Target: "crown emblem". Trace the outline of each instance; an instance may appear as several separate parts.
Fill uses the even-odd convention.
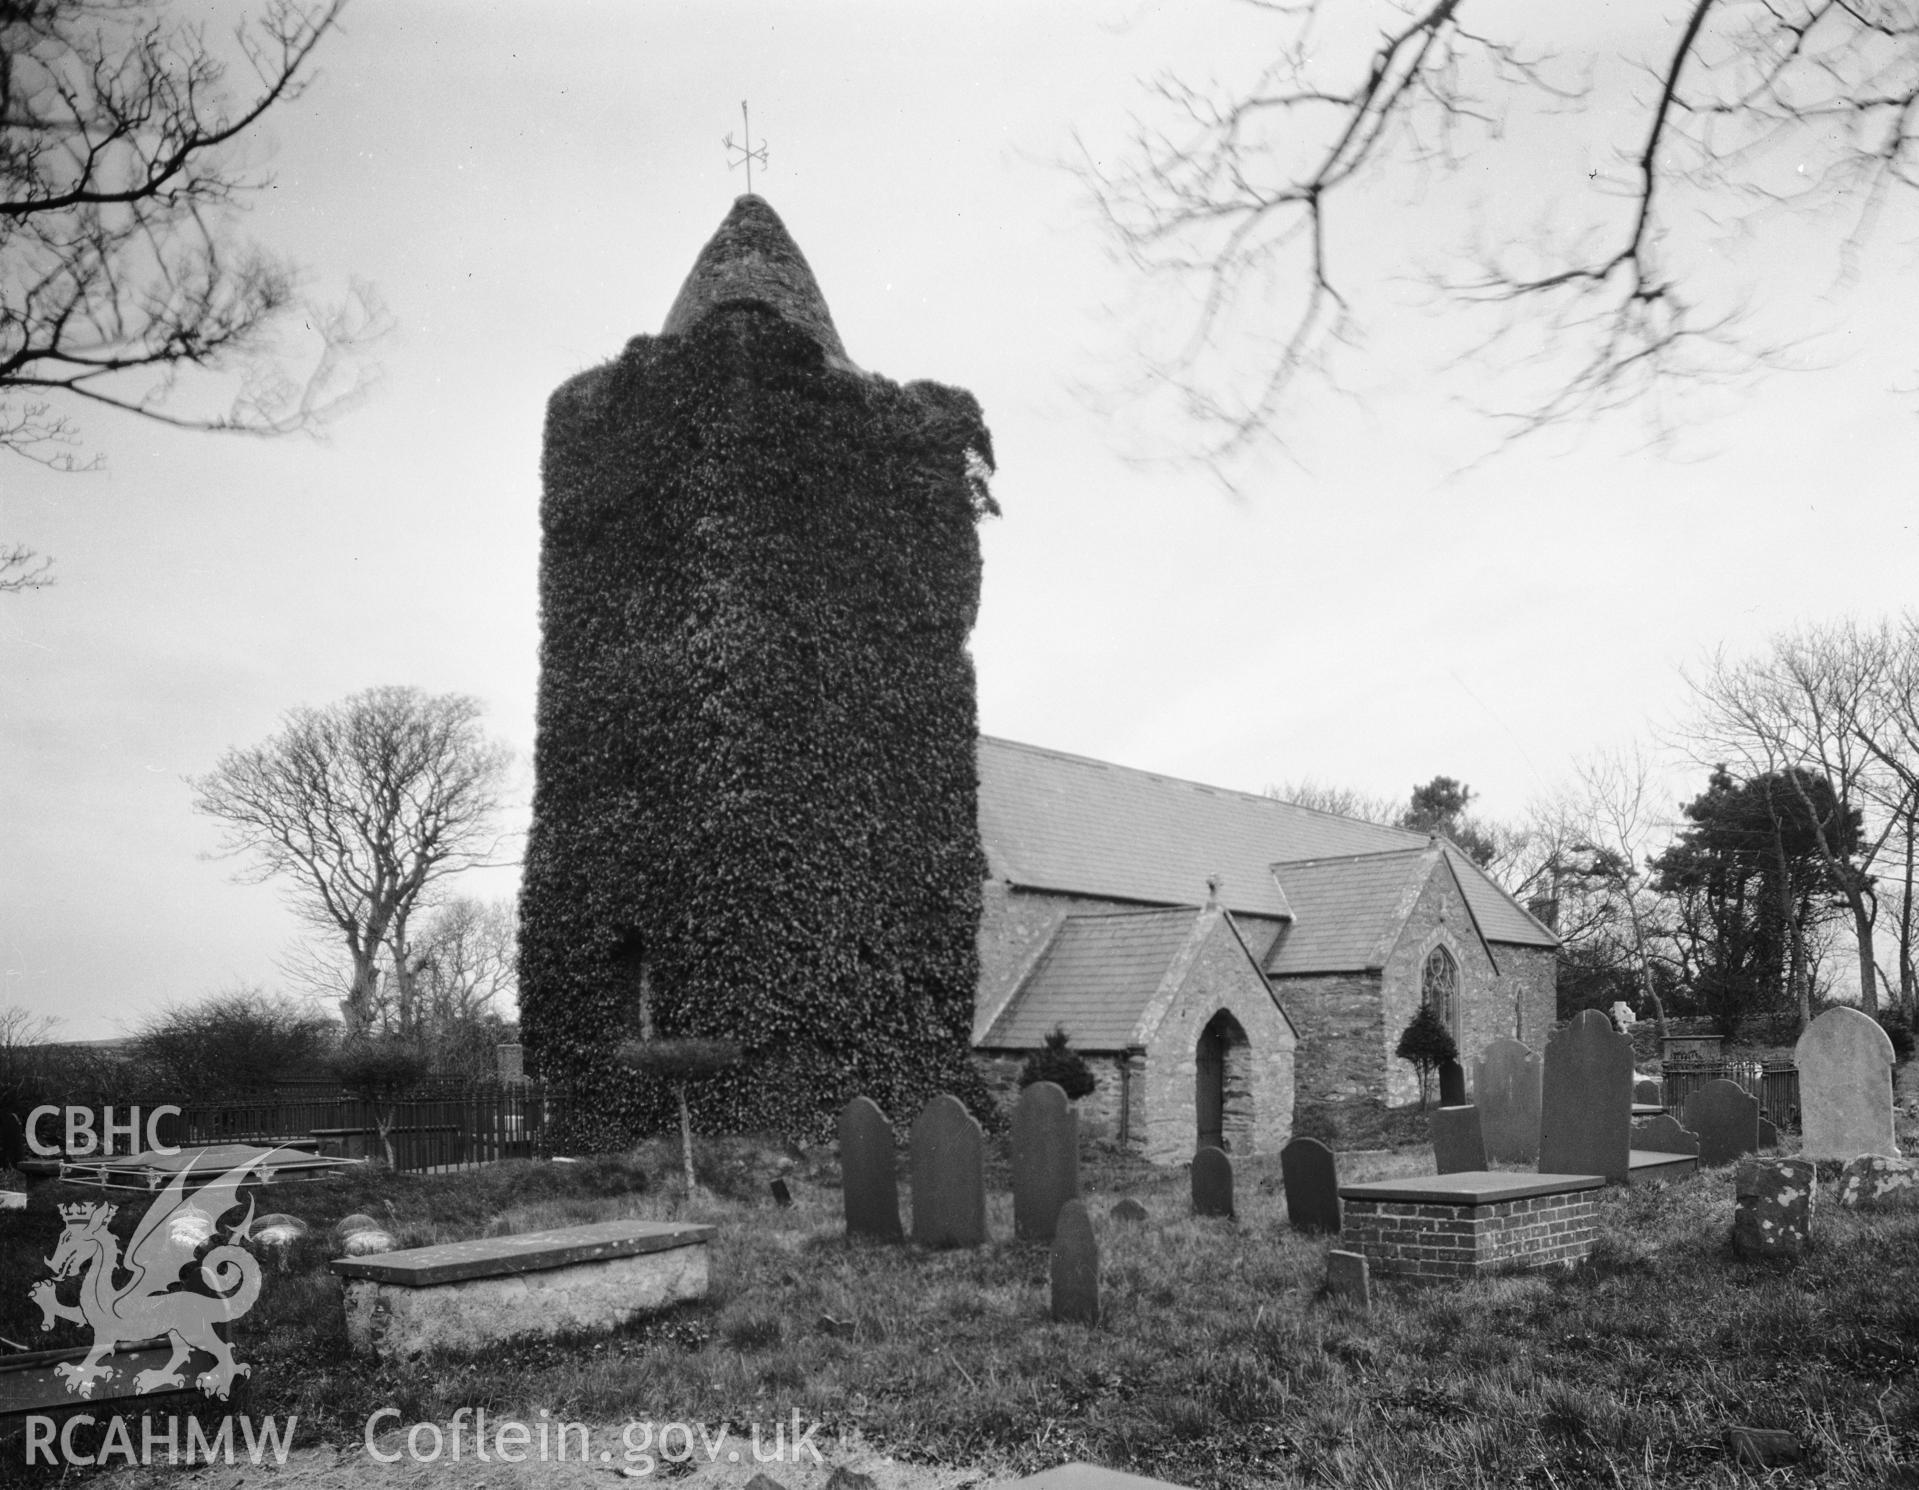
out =
[[[88,1221],[97,1210],[102,1213],[102,1220],[110,1220],[118,1207],[90,1202],[60,1205],[59,1209],[64,1220],[69,1223]]]

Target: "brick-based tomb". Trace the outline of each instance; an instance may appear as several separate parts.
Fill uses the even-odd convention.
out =
[[[1602,1176],[1473,1171],[1341,1186],[1343,1247],[1364,1254],[1374,1275],[1420,1278],[1462,1278],[1500,1269],[1569,1264],[1589,1255],[1596,1233],[1596,1201],[1605,1183]]]

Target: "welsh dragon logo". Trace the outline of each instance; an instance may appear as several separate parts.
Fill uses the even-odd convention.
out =
[[[259,1297],[261,1275],[258,1261],[239,1244],[247,1238],[254,1214],[250,1200],[244,1220],[201,1257],[221,1218],[239,1205],[238,1187],[271,1156],[262,1152],[188,1196],[185,1189],[193,1165],[183,1168],[153,1203],[134,1231],[122,1262],[118,1240],[107,1227],[119,1208],[99,1201],[61,1206],[65,1227],[48,1265],[54,1274],[28,1291],[43,1313],[42,1330],[50,1330],[58,1319],[92,1327],[94,1339],[84,1360],[56,1366],[69,1391],[90,1398],[96,1382],[116,1374],[103,1360],[122,1342],[166,1336],[173,1354],[163,1367],[138,1372],[133,1379],[136,1394],[186,1385],[182,1369],[194,1348],[214,1356],[216,1366],[196,1378],[206,1395],[227,1398],[235,1375],[250,1374],[250,1366],[238,1362],[214,1326],[241,1317]],[[213,1296],[177,1287],[182,1270],[196,1260]],[[79,1276],[78,1306],[60,1302],[57,1294],[63,1282]]]

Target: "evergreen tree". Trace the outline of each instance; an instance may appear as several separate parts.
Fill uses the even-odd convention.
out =
[[[1425,1109],[1432,1074],[1442,1065],[1459,1057],[1456,1042],[1431,1004],[1422,1004],[1418,1012],[1403,1032],[1395,1049],[1395,1058],[1407,1061],[1415,1067],[1420,1082],[1420,1108]]]
[[[1076,1100],[1089,1094],[1097,1087],[1097,1079],[1082,1055],[1068,1048],[1069,1037],[1063,1026],[1058,1026],[1046,1037],[1043,1048],[1030,1056],[1023,1066],[1017,1082],[1021,1088],[1043,1081],[1049,1081],[1061,1087],[1068,1098]]]

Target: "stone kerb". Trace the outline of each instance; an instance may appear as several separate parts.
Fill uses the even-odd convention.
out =
[[[1490,1162],[1533,1163],[1537,1160],[1540,1131],[1542,1066],[1538,1055],[1521,1041],[1502,1037],[1488,1044],[1475,1062],[1473,1096],[1480,1113],[1481,1129]]]
[[[1062,1206],[1079,1195],[1077,1114],[1063,1089],[1053,1082],[1036,1082],[1026,1087],[1019,1096],[1011,1123],[1011,1167],[1015,1236],[1021,1240],[1052,1240],[1056,1219]]]
[[[1606,1014],[1589,1008],[1549,1040],[1543,1064],[1538,1166],[1541,1172],[1602,1175],[1610,1183],[1629,1183],[1631,1168],[1630,1124],[1633,1075],[1633,1051],[1630,1037],[1616,1031]]]
[[[896,1146],[891,1125],[876,1103],[862,1095],[849,1101],[839,1114],[838,1127],[846,1234],[898,1241],[903,1235],[899,1210]]]
[[[987,1239],[983,1133],[980,1125],[954,1095],[942,1094],[929,1100],[915,1121],[911,1133],[913,1241],[935,1249],[983,1246]]]
[[[1684,1115],[1684,1127],[1699,1136],[1698,1160],[1702,1166],[1724,1165],[1759,1151],[1759,1105],[1757,1099],[1735,1082],[1717,1078],[1704,1084],[1687,1097]]]
[[[1868,1152],[1896,1157],[1891,1073],[1895,1058],[1890,1039],[1878,1023],[1857,1009],[1841,1005],[1819,1015],[1796,1042],[1795,1061],[1799,1071],[1802,1132],[1801,1156],[1810,1159],[1849,1159]]]

